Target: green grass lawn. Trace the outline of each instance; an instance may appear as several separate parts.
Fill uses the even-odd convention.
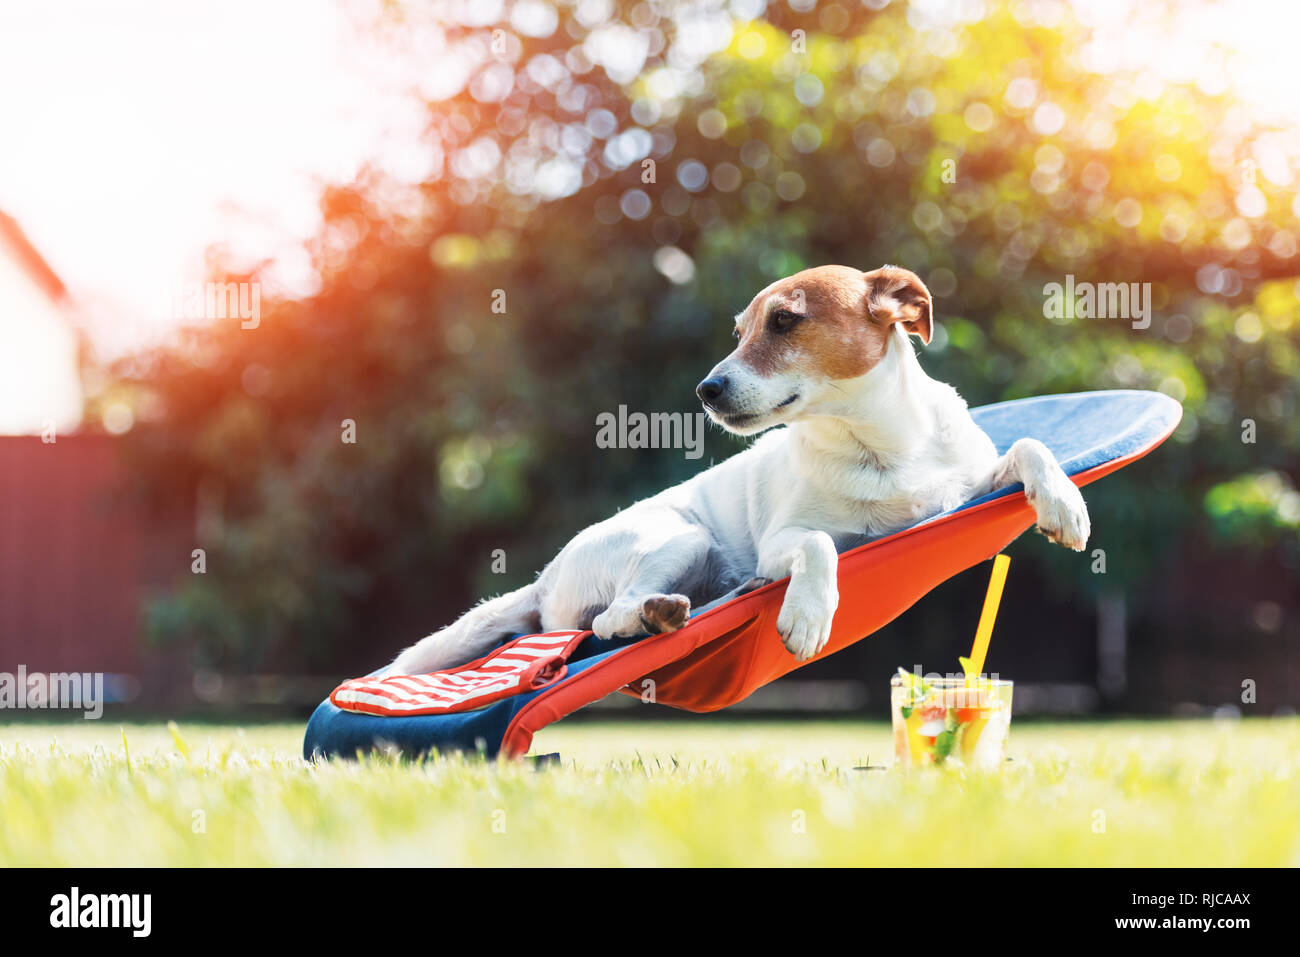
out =
[[[519,864],[736,865],[767,864],[896,865],[1298,865],[1300,855],[1300,718],[1227,722],[1135,722],[1013,726],[1006,769],[990,776],[932,769],[910,775],[855,767],[890,764],[888,727],[870,723],[568,723],[539,733],[534,752],[561,751],[563,765],[536,769],[525,763],[499,765],[458,758],[403,764],[384,759],[311,765],[300,759],[301,725],[182,725],[176,740],[164,725],[126,725],[129,760],[119,725],[98,722],[0,727],[0,865],[342,865]]]

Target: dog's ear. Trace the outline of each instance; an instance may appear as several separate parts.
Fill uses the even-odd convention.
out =
[[[917,334],[927,346],[931,341],[933,329],[932,302],[930,292],[915,273],[899,267],[886,265],[863,274],[868,282],[867,307],[871,319],[884,324],[901,323],[908,333]]]

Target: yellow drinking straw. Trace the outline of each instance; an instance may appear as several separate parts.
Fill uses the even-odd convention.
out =
[[[970,658],[962,661],[968,681],[972,681],[982,674],[990,640],[1008,571],[1009,557],[1002,552],[994,557],[992,571]]]

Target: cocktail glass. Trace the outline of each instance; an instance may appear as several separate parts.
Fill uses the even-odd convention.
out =
[[[924,679],[914,675],[905,678],[896,674],[891,681],[891,709],[896,769],[933,765],[952,765],[989,770],[1002,767],[1010,724],[1013,682],[999,679],[954,677]]]

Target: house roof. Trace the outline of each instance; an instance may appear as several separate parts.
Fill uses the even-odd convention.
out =
[[[68,293],[62,281],[31,243],[15,219],[0,211],[0,251],[6,250],[48,296],[52,300],[62,300]]]

